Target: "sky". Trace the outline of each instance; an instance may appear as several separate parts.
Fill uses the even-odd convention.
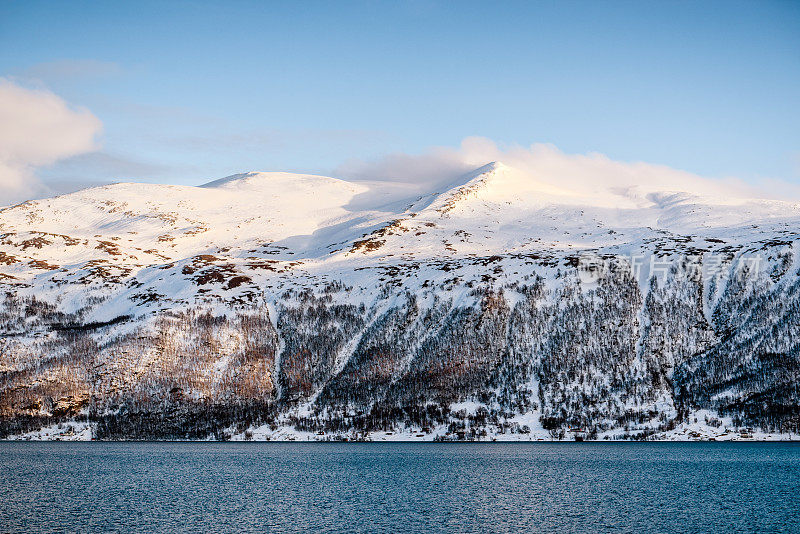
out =
[[[546,145],[570,155],[600,154],[614,161],[651,163],[714,179],[733,179],[775,187],[800,185],[800,2],[425,2],[201,2],[52,2],[0,0],[0,203],[66,191],[94,183],[133,181],[194,185],[236,173],[255,170],[305,172],[346,177],[387,168],[385,163],[461,149],[475,137],[494,145],[496,155]]]

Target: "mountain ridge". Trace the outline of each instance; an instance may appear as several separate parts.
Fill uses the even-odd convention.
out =
[[[120,183],[0,209],[0,279],[5,297],[0,314],[0,435],[57,436],[54,423],[100,439],[239,437],[269,438],[438,439],[683,439],[796,436],[800,422],[800,404],[792,381],[800,375],[800,218],[794,203],[769,200],[711,199],[695,194],[612,188],[589,202],[568,183],[562,188],[496,161],[437,186],[410,187],[287,173],[241,173],[195,187]]]

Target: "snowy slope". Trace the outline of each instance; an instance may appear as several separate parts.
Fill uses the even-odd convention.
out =
[[[687,238],[700,250],[715,248],[710,243],[733,245],[771,239],[793,239],[798,228],[798,203],[734,199],[713,199],[679,192],[611,191],[588,197],[549,185],[499,163],[486,165],[445,190],[387,204],[375,183],[370,186],[325,177],[282,173],[252,173],[237,175],[196,187],[132,184],[104,186],[54,198],[29,202],[0,211],[3,253],[2,276],[8,285],[44,291],[53,283],[80,281],[82,293],[86,282],[127,281],[140,274],[151,280],[147,268],[184,265],[199,255],[212,256],[251,277],[275,260],[281,269],[319,270],[374,263],[400,257],[422,259],[533,252],[558,255],[571,251],[594,250],[628,255],[650,241],[675,239],[676,248]],[[173,282],[163,289],[176,292]],[[365,207],[369,199],[380,205]]]
[[[476,309],[483,329],[491,310],[505,330],[520,310],[565,309],[565,303],[585,298],[565,292],[572,282],[591,299],[603,298],[606,279],[622,265],[635,286],[631,291],[631,347],[642,377],[652,372],[648,350],[660,358],[665,344],[647,339],[653,321],[645,312],[653,281],[663,284],[671,307],[682,297],[703,326],[696,341],[702,351],[711,351],[722,335],[721,313],[731,313],[731,281],[746,267],[753,290],[794,304],[800,222],[800,203],[713,196],[707,191],[663,191],[643,183],[624,188],[562,184],[492,162],[445,186],[423,191],[418,187],[283,173],[245,173],[193,187],[123,183],[0,209],[0,283],[8,296],[6,334],[14,337],[15,355],[5,351],[2,372],[19,373],[42,355],[39,343],[61,343],[63,327],[85,325],[104,362],[112,356],[103,352],[127,335],[151,335],[166,315],[201,309],[228,316],[264,310],[277,344],[267,370],[271,402],[307,403],[305,410],[319,409],[320,403],[344,380],[357,364],[361,374],[376,362],[358,363],[367,335],[375,329],[395,344],[386,376],[375,374],[381,389],[400,384],[455,330],[434,330],[420,309],[463,324]],[[546,335],[527,318],[528,338],[516,341],[527,346],[522,365],[540,417],[548,386],[542,386],[542,362],[557,349],[536,337]],[[243,333],[234,326],[209,354],[209,380],[216,384],[242,380],[234,368]],[[124,370],[129,375],[113,388],[129,388],[159,361],[152,348],[141,348],[140,358]],[[635,410],[669,410],[668,420],[679,416],[675,392],[663,384],[647,409],[637,403]],[[691,364],[680,342],[656,374],[671,382],[675,367]],[[679,284],[677,272],[689,265],[699,270],[699,283],[690,289]],[[321,309],[335,315],[338,326],[326,334],[312,322]],[[390,330],[402,311],[419,332],[417,337]],[[487,373],[496,389],[504,363],[487,353]],[[47,308],[23,318],[22,303],[35,299]],[[547,296],[534,306],[530,283],[539,279]],[[508,335],[487,334],[486,343],[510,344]],[[474,403],[479,388],[454,400]],[[306,309],[309,299],[323,298],[317,311]],[[508,420],[535,420],[524,410]],[[769,352],[794,356],[792,345]],[[314,353],[289,372],[296,356]],[[594,313],[605,314],[609,305],[596,305]],[[7,405],[8,418],[22,408]],[[759,343],[779,343],[766,335]]]

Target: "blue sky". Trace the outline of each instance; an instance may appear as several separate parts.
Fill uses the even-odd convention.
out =
[[[363,2],[5,2],[0,3],[0,75],[23,87],[48,89],[70,104],[86,108],[103,123],[97,150],[37,168],[36,173],[46,181],[130,180],[193,184],[246,170],[284,170],[332,174],[348,159],[374,159],[389,153],[419,153],[432,146],[457,146],[466,136],[486,136],[503,147],[550,142],[566,153],[600,152],[616,160],[653,162],[712,177],[736,176],[749,181],[771,178],[800,183],[800,2],[411,2],[403,3]]]

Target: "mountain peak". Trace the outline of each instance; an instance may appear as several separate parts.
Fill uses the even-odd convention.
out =
[[[502,162],[498,161],[493,161],[486,164],[475,169],[471,174],[483,174],[488,172],[499,171],[504,170],[510,168],[510,167]]]

